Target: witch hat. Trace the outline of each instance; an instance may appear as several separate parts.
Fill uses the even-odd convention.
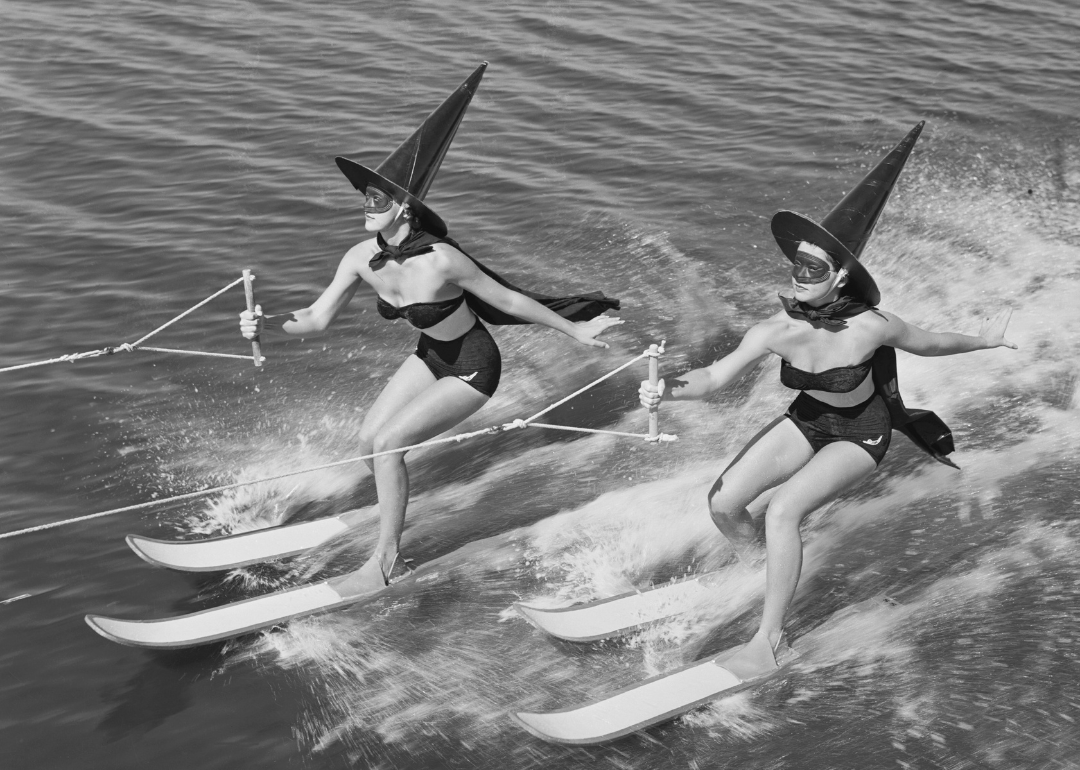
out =
[[[399,203],[408,203],[424,230],[438,237],[446,237],[447,227],[443,220],[422,202],[430,187],[487,66],[484,61],[449,97],[430,114],[419,128],[395,150],[374,170],[343,157],[335,158],[337,165],[357,190],[365,192],[369,183],[389,194]]]
[[[773,235],[784,254],[793,262],[799,242],[806,241],[826,250],[848,273],[848,281],[845,293],[871,306],[876,306],[880,300],[880,293],[872,277],[858,259],[870,236],[881,212],[926,122],[921,120],[895,148],[846,195],[843,199],[819,224],[800,214],[790,211],[781,211],[774,215],[771,225]]]

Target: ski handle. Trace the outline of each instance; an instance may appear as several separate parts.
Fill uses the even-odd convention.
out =
[[[247,310],[253,314],[255,311],[255,303],[252,283],[254,279],[250,269],[244,269],[242,272],[244,280],[245,295]],[[261,352],[261,345],[259,336],[257,335],[251,340],[254,365],[261,368],[263,358]]]

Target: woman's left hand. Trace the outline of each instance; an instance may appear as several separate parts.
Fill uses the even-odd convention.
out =
[[[573,338],[579,343],[593,347],[608,348],[608,344],[595,338],[610,327],[624,323],[621,318],[615,317],[610,317],[602,315],[589,321],[575,323]]]
[[[1012,308],[1005,308],[992,317],[985,319],[981,326],[979,335],[986,343],[986,348],[1006,347],[1017,350],[1017,345],[1007,340],[1004,335],[1012,313]]]

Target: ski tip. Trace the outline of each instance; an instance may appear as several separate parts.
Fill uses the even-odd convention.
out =
[[[543,723],[544,714],[540,713],[526,712],[511,712],[510,715],[511,720],[524,730],[536,737],[549,742],[565,742],[542,730],[539,726]]]
[[[135,535],[126,535],[125,541],[129,548],[138,556],[145,561],[155,566],[165,566],[149,556],[147,552],[142,547],[142,543],[148,539]]]
[[[88,626],[101,636],[111,641],[124,646],[151,649],[177,649],[196,646],[205,642],[202,640],[166,640],[147,638],[138,633],[132,633],[134,629],[153,628],[157,622],[153,621],[135,621],[90,614],[86,614],[84,619]]]
[[[512,607],[518,614],[527,619],[531,619],[530,618],[528,611],[530,608],[528,606],[518,602],[512,603]]]
[[[556,633],[544,622],[546,616],[544,608],[538,608],[519,603],[515,603],[511,606],[520,616],[536,629],[548,635],[563,639],[570,641],[578,641],[575,639],[569,639],[562,634]]]
[[[566,623],[567,612],[583,609],[580,605],[560,608],[543,608],[514,603],[512,608],[536,629],[549,636],[565,641],[576,643],[588,643],[620,636],[630,632],[637,624],[617,628],[606,628],[598,630],[587,624]]]
[[[129,535],[124,539],[129,548],[144,561],[155,567],[188,572],[212,572],[223,571],[262,560],[257,559],[221,562],[220,557],[216,560],[204,557],[200,560],[198,553],[185,553],[192,546],[198,546],[200,542],[211,542],[213,541],[175,541],[159,540],[136,535]]]
[[[547,740],[548,736],[537,730],[533,725],[531,721],[536,715],[530,712],[510,712],[509,716],[511,720],[520,727],[536,737]]]
[[[89,627],[101,636],[113,642],[128,646],[131,646],[131,642],[112,633],[108,628],[113,621],[113,619],[98,615],[92,614],[87,614],[83,617]]]
[[[517,725],[534,736],[546,742],[567,745],[596,745],[609,742],[634,732],[634,728],[619,730],[606,734],[586,734],[572,735],[560,730],[562,719],[565,715],[561,712],[544,713],[536,712],[511,712],[510,717]],[[569,732],[580,732],[580,730],[572,730]]]
[[[512,606],[519,616],[524,619],[537,629],[547,633],[547,629],[537,616],[542,616],[543,610],[540,608],[535,608],[525,604],[515,602]]]

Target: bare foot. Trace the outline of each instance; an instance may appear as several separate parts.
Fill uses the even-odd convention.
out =
[[[730,657],[714,659],[714,662],[731,672],[744,682],[766,676],[777,670],[778,666],[775,659],[773,644],[765,633],[759,631],[750,642],[737,650]]]
[[[335,579],[332,583],[334,589],[343,596],[357,596],[376,592],[385,588],[387,584],[378,555],[374,555],[357,570]]]

